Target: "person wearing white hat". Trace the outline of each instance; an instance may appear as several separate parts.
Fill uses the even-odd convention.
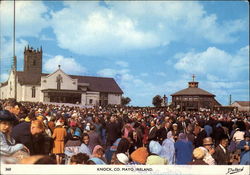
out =
[[[126,154],[122,153],[118,153],[117,155],[116,153],[116,156],[118,160],[120,163],[121,164],[125,165],[128,164],[129,160],[129,159]]]

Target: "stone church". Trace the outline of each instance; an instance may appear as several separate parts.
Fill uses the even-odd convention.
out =
[[[123,92],[119,86],[113,78],[96,77],[88,76],[83,76],[69,75],[64,72],[58,64],[58,69],[54,72],[50,74],[42,73],[42,48],[36,50],[29,46],[24,49],[24,71],[17,71],[17,101],[44,102],[71,103],[78,103],[82,105],[98,106],[99,105],[104,106],[110,104],[118,105],[121,104],[121,97]],[[14,71],[12,70],[7,81],[0,84],[0,99],[6,99],[15,97],[14,90],[15,89],[14,84],[15,79],[14,76]]]

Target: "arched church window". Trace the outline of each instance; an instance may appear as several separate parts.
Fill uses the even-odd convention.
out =
[[[32,88],[32,98],[35,98],[36,94],[36,90],[34,86]]]

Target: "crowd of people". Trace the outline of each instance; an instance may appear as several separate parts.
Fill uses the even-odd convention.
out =
[[[233,165],[237,164],[250,165],[250,113],[233,111],[229,112],[220,112],[178,111],[167,108],[142,108],[118,106],[97,107],[87,108],[76,106],[70,106],[25,102],[18,102],[11,99],[0,101],[0,149],[1,163],[28,164],[88,164],[143,165]]]

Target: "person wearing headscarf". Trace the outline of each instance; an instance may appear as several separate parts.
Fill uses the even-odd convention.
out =
[[[106,160],[104,156],[104,150],[102,146],[100,145],[96,145],[93,150],[93,152],[91,158],[101,159],[100,160],[104,162],[101,164],[106,164],[107,161]]]
[[[127,138],[130,132],[134,130],[134,129],[130,123],[126,123],[128,124],[125,124],[122,130],[124,132],[123,137]]]
[[[167,161],[168,159],[168,164],[172,165],[175,164],[175,149],[174,145],[175,141],[172,134],[172,131],[169,131],[167,134],[167,139],[164,140],[162,144],[162,149],[160,155],[162,157],[166,159]]]
[[[132,160],[129,164],[134,165],[145,165],[147,160],[148,155],[149,155],[148,151],[146,147],[141,147],[137,149],[130,155],[132,156],[130,156]]]
[[[179,165],[186,165],[187,163],[192,161],[192,157],[193,147],[192,143],[187,139],[186,134],[182,133],[180,133],[178,139],[176,143],[175,141],[174,147],[175,145],[176,160],[176,164]]]
[[[168,164],[168,161],[165,159],[159,156],[161,152],[162,148],[162,146],[158,143],[160,142],[155,141],[151,140],[153,141],[150,141],[149,145],[149,149],[150,155],[148,156],[146,161],[146,165],[164,165]]]

